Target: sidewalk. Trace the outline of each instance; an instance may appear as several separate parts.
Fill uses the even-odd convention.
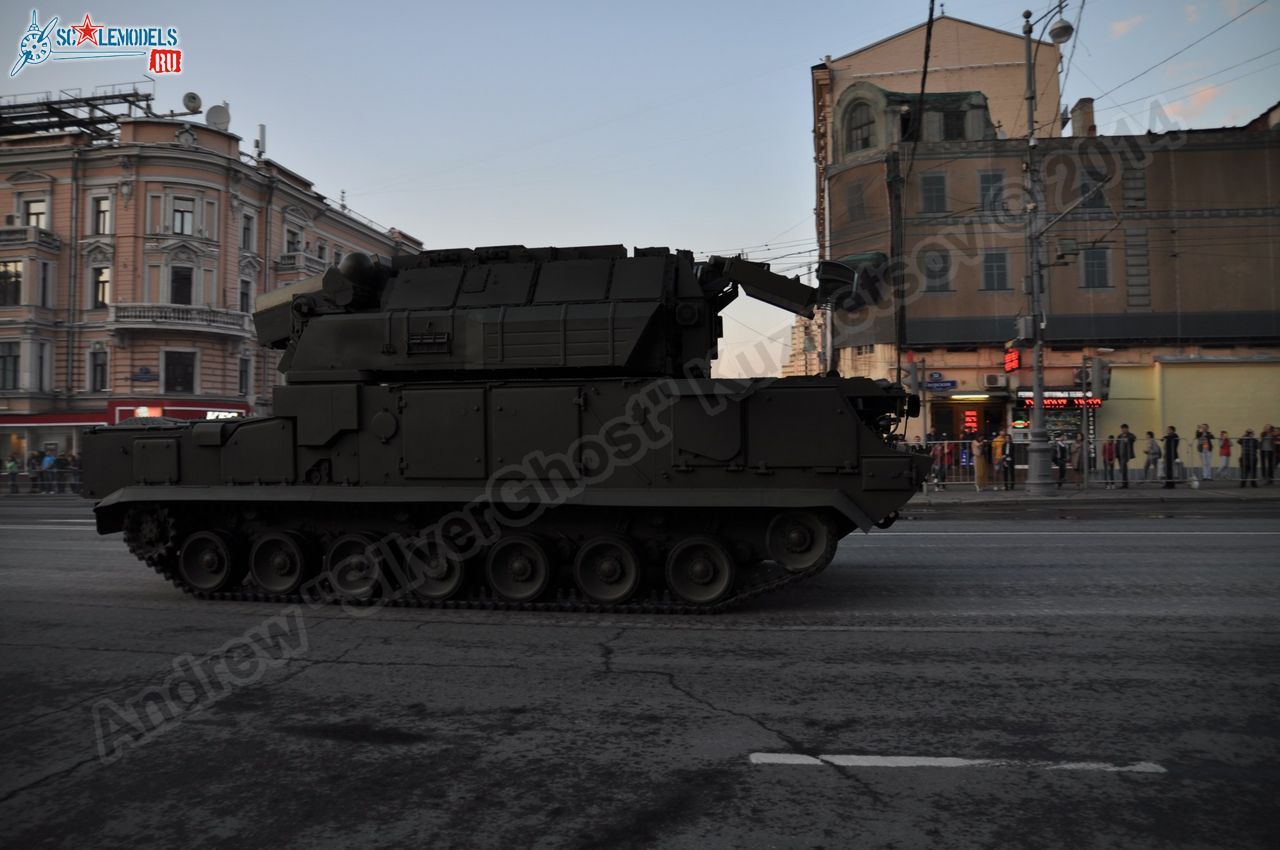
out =
[[[1280,502],[1280,483],[1267,485],[1260,482],[1258,487],[1241,488],[1239,480],[1198,482],[1199,487],[1192,487],[1189,481],[1180,481],[1174,489],[1164,489],[1160,483],[1131,482],[1129,489],[1105,489],[1104,484],[1091,482],[1086,489],[1069,484],[1047,497],[1030,497],[1022,483],[1013,490],[976,490],[973,484],[957,483],[939,491],[933,484],[912,498],[909,506],[976,504],[1017,504],[1021,505],[1078,504],[1124,502],[1162,503],[1167,502],[1227,502],[1236,501],[1259,502]]]

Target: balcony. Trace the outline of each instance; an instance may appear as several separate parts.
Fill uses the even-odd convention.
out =
[[[287,252],[279,256],[276,265],[277,271],[281,273],[299,272],[309,275],[323,274],[330,265],[329,261],[301,252]]]
[[[183,332],[200,332],[248,337],[253,333],[249,315],[240,312],[204,306],[165,304],[134,304],[110,304],[108,320],[112,330],[173,330]]]
[[[0,248],[22,247],[27,248],[37,248],[55,252],[60,251],[62,245],[61,240],[55,233],[38,227],[16,226],[5,226],[0,228]]]

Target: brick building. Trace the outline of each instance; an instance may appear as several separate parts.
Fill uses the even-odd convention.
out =
[[[1092,413],[1105,436],[1124,420],[1145,431],[1172,424],[1185,431],[1204,421],[1229,430],[1260,426],[1276,418],[1273,401],[1280,392],[1280,205],[1280,139],[1273,109],[1245,127],[1098,137],[1089,100],[1082,100],[1071,115],[1071,136],[1060,136],[1055,66],[1039,69],[1038,158],[1045,224],[1061,216],[1045,234],[1046,385],[1060,403],[1047,411],[1050,430],[1081,430]],[[1013,133],[1011,91],[1023,91],[1023,38],[954,19],[940,19],[934,30],[961,52],[940,61],[969,70],[953,84],[931,67],[921,120],[908,120],[921,103],[903,73],[919,80],[916,28],[849,57],[879,52],[885,64],[833,60],[813,68],[818,240],[824,259],[891,257],[901,270],[902,304],[894,305],[892,281],[887,281],[870,307],[836,314],[833,336],[844,373],[904,379],[917,370],[925,384],[926,415],[916,427],[954,435],[973,426],[985,431],[1026,423],[1031,383],[1030,356],[1005,371],[1005,343],[1015,337],[1016,317],[1028,314],[1026,233],[1025,132]],[[1084,367],[1096,357],[1110,364],[1111,386],[1104,401],[1085,401]],[[895,375],[899,341],[903,363],[917,366]],[[1041,43],[1038,66],[1057,49]],[[972,33],[974,48],[955,33]],[[904,314],[896,329],[895,306]]]
[[[96,423],[113,423],[137,414],[192,418],[268,412],[278,355],[256,346],[250,315],[257,295],[320,272],[353,249],[381,255],[420,250],[420,243],[394,230],[387,231],[326,200],[309,181],[272,160],[244,155],[237,135],[187,118],[162,118],[149,115],[149,96],[134,95],[86,109],[81,100],[6,105],[0,139],[0,436],[0,457],[46,448],[76,452],[79,428]],[[59,129],[58,115],[88,116]],[[140,114],[109,115],[112,105]]]

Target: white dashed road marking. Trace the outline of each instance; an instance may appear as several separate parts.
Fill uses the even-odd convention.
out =
[[[1128,773],[1165,774],[1167,770],[1160,765],[1150,762],[1139,762],[1131,764],[1116,764],[1101,762],[1060,762],[996,759],[972,759],[941,757],[846,755],[833,754],[813,756],[795,753],[757,753],[749,754],[750,763],[760,765],[830,765],[842,767],[885,768],[1020,768]]]

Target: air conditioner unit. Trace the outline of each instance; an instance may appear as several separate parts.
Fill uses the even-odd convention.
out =
[[[16,216],[12,214],[7,214],[5,217],[5,222],[6,226],[16,226]]]
[[[983,384],[984,388],[989,389],[1003,388],[1007,386],[1007,375],[1000,373],[988,373],[983,375]]]

